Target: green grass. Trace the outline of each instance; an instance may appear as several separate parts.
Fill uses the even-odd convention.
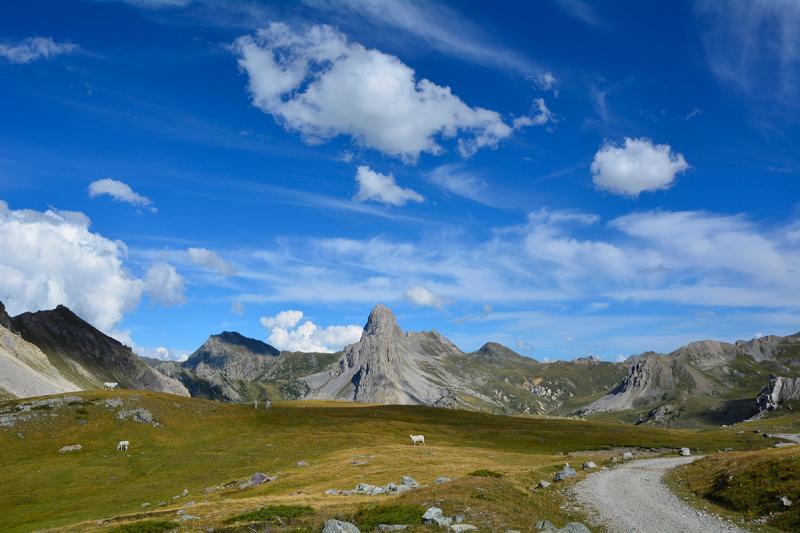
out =
[[[116,527],[109,531],[112,533],[160,533],[174,529],[180,526],[176,522],[161,520],[145,520]]]
[[[270,505],[259,508],[258,510],[249,512],[234,516],[225,520],[226,523],[243,522],[268,522],[289,523],[298,518],[314,514],[314,510],[311,506],[293,505]]]
[[[720,448],[754,448],[770,444],[758,435],[727,430],[685,431],[574,420],[501,416],[415,406],[357,406],[333,402],[277,402],[268,410],[141,391],[80,392],[82,403],[39,412],[39,419],[0,429],[0,510],[4,532],[63,527],[82,530],[102,529],[97,519],[114,519],[110,524],[159,517],[158,513],[172,513],[190,499],[198,503],[190,512],[201,517],[194,525],[217,527],[229,518],[266,505],[307,505],[318,509],[313,521],[350,512],[362,504],[376,502],[368,497],[333,498],[322,495],[327,488],[348,489],[363,481],[382,486],[407,474],[432,487],[405,494],[399,502],[435,505],[438,498],[460,497],[467,507],[473,495],[494,486],[484,522],[503,523],[502,514],[512,515],[529,504],[527,475],[533,470],[556,468],[565,452],[635,446],[651,448],[690,446],[707,452]],[[123,398],[126,408],[148,408],[160,426],[121,421],[102,402],[109,398]],[[228,482],[249,478],[255,471],[278,475],[278,480],[240,491],[236,482],[220,489]],[[544,494],[535,496],[538,507],[549,510],[545,518],[565,516],[555,496]],[[481,469],[502,471],[506,478],[470,478],[467,473]],[[428,447],[411,447],[406,435],[424,433]],[[80,443],[84,449],[75,454],[58,454],[59,447]],[[447,476],[457,481],[433,488],[434,478]],[[131,441],[128,453],[114,451],[119,440]],[[368,456],[367,465],[350,466],[356,456]],[[16,402],[2,402],[0,410],[13,408]],[[310,467],[295,467],[299,460],[309,461]],[[185,488],[190,496],[173,500]],[[74,419],[80,408],[84,424]]]
[[[715,454],[675,470],[667,476],[668,483],[691,498],[696,498],[721,508],[735,516],[748,521],[761,517],[768,517],[767,525],[786,531],[800,531],[800,510],[796,507],[786,509],[779,500],[784,495],[794,502],[800,501],[800,448],[786,448]]]
[[[373,531],[379,524],[399,524],[412,525],[421,524],[423,515],[426,509],[422,506],[417,504],[385,504],[381,505],[366,506],[358,510],[352,518],[355,524],[363,531]]]
[[[474,471],[473,471],[468,474],[469,476],[478,477],[486,477],[499,478],[504,477],[502,473],[496,471],[485,469],[479,469]]]

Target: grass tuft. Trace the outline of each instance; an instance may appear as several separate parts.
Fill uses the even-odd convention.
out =
[[[308,516],[314,514],[314,509],[308,506],[292,505],[270,505],[259,508],[258,510],[234,516],[225,520],[226,523],[241,522],[271,522],[288,523],[298,518]]]
[[[485,469],[479,469],[467,474],[470,476],[479,477],[502,478],[503,474],[499,472],[491,470]]]
[[[177,528],[179,524],[175,522],[162,520],[145,520],[143,521],[122,525],[113,529],[108,533],[160,533]]]
[[[360,527],[362,531],[371,531],[381,524],[394,524],[417,525],[422,523],[422,517],[425,512],[425,508],[421,505],[409,504],[384,504],[379,505],[364,507],[358,510],[353,518],[354,522]]]

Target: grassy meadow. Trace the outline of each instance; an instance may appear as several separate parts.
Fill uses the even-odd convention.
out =
[[[465,513],[467,521],[487,531],[510,529],[532,531],[536,519],[548,519],[559,525],[581,516],[563,508],[560,486],[534,492],[528,490],[541,479],[549,479],[567,460],[576,467],[589,458],[605,465],[618,448],[672,448],[688,446],[707,453],[726,447],[747,451],[770,444],[759,435],[727,428],[708,430],[673,430],[581,420],[496,415],[414,406],[382,406],[329,402],[276,402],[271,410],[140,391],[76,393],[80,400],[61,407],[36,409],[37,419],[0,428],[0,515],[7,531],[45,530],[90,531],[159,531],[158,526],[146,528],[143,521],[177,524],[185,530],[249,531],[252,523],[270,525],[272,531],[317,531],[326,518],[346,518],[366,527],[383,518],[400,517],[435,504],[451,514]],[[405,475],[413,476],[424,487],[400,496],[326,496],[325,489],[353,489],[360,481],[382,486]],[[117,419],[118,409],[104,405],[107,399],[122,399],[125,409],[148,409],[158,426]],[[240,491],[237,486],[256,471],[278,476],[278,480]],[[408,434],[425,434],[427,447],[411,447]],[[26,400],[0,403],[0,413],[7,412]],[[199,518],[184,522],[176,512],[192,501],[184,512]],[[114,451],[119,440],[130,440],[129,452]],[[82,444],[79,452],[59,453],[61,446]],[[443,475],[454,481],[434,486],[433,480]],[[480,470],[493,471],[498,476],[467,475]],[[235,517],[257,512],[248,519]]]

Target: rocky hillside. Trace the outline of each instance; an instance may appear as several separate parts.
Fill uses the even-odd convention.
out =
[[[0,385],[8,396],[22,397],[79,390],[101,389],[103,382],[118,382],[122,388],[145,389],[188,396],[188,390],[178,382],[151,368],[143,362],[126,346],[99,331],[62,305],[56,309],[22,314],[12,318],[7,315],[3,306],[0,310],[0,362],[3,371]]]
[[[777,376],[770,376],[769,382],[760,392],[756,400],[753,419],[761,418],[771,412],[788,409],[792,409],[794,405],[800,402],[800,378],[792,378]]]
[[[764,411],[775,409],[780,403],[782,385],[791,383],[790,377],[800,376],[800,335],[786,337],[770,336],[732,344],[709,340],[690,343],[667,355],[649,353],[634,357],[627,375],[611,392],[576,412],[586,416],[613,412],[630,421],[670,425],[721,424],[742,421],[752,414],[757,395]],[[767,377],[780,372],[786,378],[774,378],[766,388],[762,388]]]

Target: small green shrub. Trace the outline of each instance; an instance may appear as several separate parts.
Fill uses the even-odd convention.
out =
[[[113,529],[108,533],[161,533],[179,527],[179,524],[175,522],[162,520],[145,520],[143,521],[122,525]]]
[[[425,512],[425,508],[420,505],[410,504],[385,504],[365,507],[358,510],[352,520],[359,526],[362,531],[371,531],[381,524],[398,524],[417,525],[422,523],[422,517]]]
[[[310,515],[314,513],[314,509],[308,506],[290,505],[268,505],[251,512],[241,514],[227,519],[225,523],[240,522],[290,522],[297,518]]]
[[[499,472],[486,469],[478,469],[468,474],[469,476],[482,477],[499,478],[503,477],[503,474]]]

